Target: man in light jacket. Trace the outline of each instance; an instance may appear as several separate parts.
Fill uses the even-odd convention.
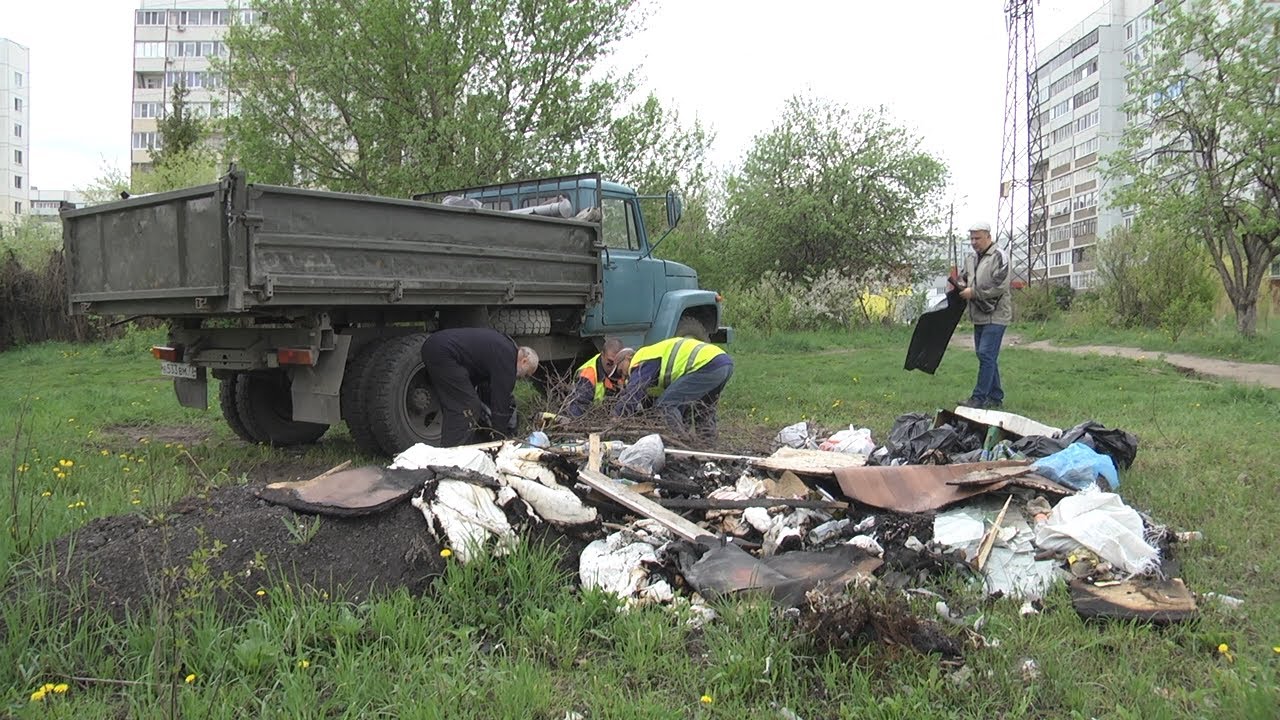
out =
[[[989,223],[979,222],[970,228],[970,242],[975,254],[966,257],[964,270],[960,277],[960,296],[968,302],[969,314],[974,326],[975,347],[979,362],[977,381],[970,397],[959,403],[963,406],[981,408],[1000,408],[1005,397],[997,361],[1006,327],[1012,320],[1012,301],[1010,291],[1010,267],[1005,252],[995,246]]]

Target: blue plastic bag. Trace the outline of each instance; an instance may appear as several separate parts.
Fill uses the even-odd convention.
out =
[[[1118,473],[1114,462],[1109,456],[1101,454],[1081,443],[1073,443],[1063,450],[1036,461],[1031,467],[1035,473],[1066,486],[1079,490],[1095,485],[1097,478],[1101,475],[1109,485],[1109,489],[1114,491],[1119,485]]]

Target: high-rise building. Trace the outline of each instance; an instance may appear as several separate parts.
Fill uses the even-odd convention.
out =
[[[1141,62],[1153,24],[1152,12],[1159,0],[1111,0],[1055,41],[1043,46],[1037,57],[1036,83],[1040,125],[1044,136],[1044,157],[1048,157],[1048,177],[1036,179],[1044,184],[1041,195],[1047,206],[1047,271],[1049,280],[1079,289],[1093,286],[1096,278],[1096,242],[1117,227],[1132,222],[1119,208],[1108,206],[1109,181],[1099,174],[1099,159],[1117,150],[1128,120],[1122,106],[1126,100],[1126,75],[1130,66]]]
[[[222,40],[232,20],[251,23],[254,19],[254,10],[229,10],[225,0],[143,0],[135,13],[131,156],[133,170],[149,168],[153,151],[159,143],[158,122],[169,110],[175,85],[182,84],[189,91],[185,99],[187,110],[199,116],[214,118],[235,112],[231,96],[213,65],[216,59],[226,59],[228,50]]]
[[[30,125],[28,119],[30,115],[30,65],[28,48],[5,38],[0,38],[0,220],[11,220],[24,214],[29,208]]]

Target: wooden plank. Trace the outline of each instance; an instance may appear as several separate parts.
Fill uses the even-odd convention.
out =
[[[763,468],[781,471],[789,470],[797,474],[822,475],[833,475],[836,469],[862,467],[866,465],[866,455],[816,450],[798,449],[783,447],[767,458],[755,459],[752,464]]]
[[[793,508],[824,509],[847,509],[850,504],[840,501],[776,498],[757,498],[738,500],[691,498],[661,498],[656,501],[663,507],[677,509],[697,509],[710,510],[784,507]]]
[[[599,433],[591,433],[589,436],[589,448],[587,468],[595,472],[600,472],[602,467],[602,456],[600,438]]]
[[[997,538],[998,533],[1003,522],[1013,495],[1009,495],[1000,512],[996,518],[988,534],[984,537],[979,549],[976,560],[976,567],[978,571],[982,571]]]
[[[714,460],[743,461],[750,462],[764,459],[758,456],[736,455],[702,451],[666,448],[665,453],[672,456],[681,457],[702,458]]]
[[[656,521],[669,529],[679,537],[688,541],[696,541],[700,538],[715,534],[695,524],[651,500],[636,493],[626,486],[598,472],[587,469],[579,470],[579,478],[583,483],[621,505],[639,514]]]

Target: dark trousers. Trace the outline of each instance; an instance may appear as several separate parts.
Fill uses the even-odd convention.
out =
[[[471,382],[468,371],[447,353],[427,343],[422,348],[422,356],[432,391],[440,407],[441,423],[440,447],[454,447],[468,443],[473,434],[474,428],[482,414],[483,404]]]
[[[978,375],[972,398],[982,402],[993,402],[1002,403],[1004,398],[999,369],[998,358],[1006,326],[995,324],[974,324],[975,349],[979,362]]]
[[[718,416],[717,410],[718,398],[734,372],[731,360],[726,364],[711,369],[703,368],[683,375],[670,385],[656,400],[655,405],[663,415],[668,427],[674,432],[685,433],[689,430],[685,418],[692,422],[693,428],[699,438],[705,441],[716,441]]]

